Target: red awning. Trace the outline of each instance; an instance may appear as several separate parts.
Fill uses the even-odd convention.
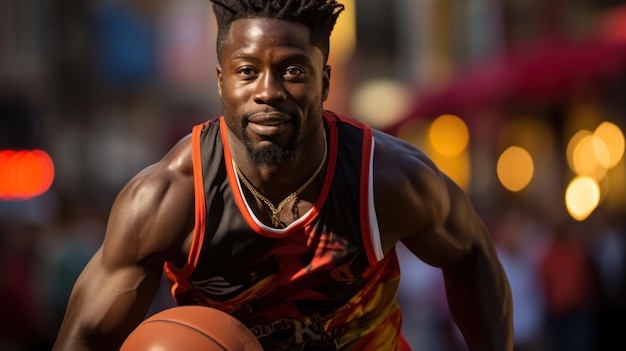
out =
[[[577,40],[561,37],[553,37],[545,38],[516,52],[490,60],[477,67],[469,69],[459,75],[446,87],[437,91],[420,92],[416,103],[405,118],[388,128],[387,132],[394,133],[407,120],[417,118],[433,118],[439,115],[449,113],[467,117],[473,112],[487,107],[513,103],[523,103],[531,101],[549,101],[562,98],[574,84],[598,81],[626,71],[626,6],[609,13],[599,27],[599,34],[594,38],[583,40]]]

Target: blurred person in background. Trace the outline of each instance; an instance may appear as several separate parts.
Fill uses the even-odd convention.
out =
[[[515,351],[535,351],[542,350],[543,344],[544,312],[544,300],[539,273],[539,257],[541,250],[539,237],[544,233],[544,229],[523,209],[515,206],[511,207],[507,206],[507,210],[501,215],[495,229],[496,245],[498,255],[510,282],[513,299],[514,316],[513,320],[515,331]]]
[[[416,350],[441,351],[454,351],[467,350],[461,334],[451,318],[446,300],[446,296],[444,282],[440,272],[437,268],[428,265],[419,259],[400,243],[396,247],[400,267],[409,267],[402,271],[397,297],[398,303],[403,311],[402,329],[407,342]]]
[[[421,151],[394,137],[375,130],[357,120],[322,109],[330,90],[331,67],[327,63],[330,32],[344,6],[331,0],[291,1],[212,1],[218,24],[217,55],[217,82],[224,115],[197,126],[159,161],[139,173],[122,189],[113,206],[102,246],[88,263],[75,284],[54,350],[115,350],[146,316],[165,270],[173,286],[173,295],[179,305],[200,304],[223,310],[242,321],[251,331],[272,330],[267,334],[255,333],[267,350],[409,350],[401,332],[402,314],[395,300],[400,276],[395,246],[400,241],[419,259],[443,270],[449,309],[471,351],[511,351],[513,346],[512,307],[509,285],[486,227],[476,213],[466,194]],[[270,328],[278,322],[285,328]]]
[[[550,237],[540,259],[540,279],[545,298],[546,328],[550,349],[556,351],[587,351],[592,350],[596,342],[596,322],[594,310],[596,278],[595,271],[587,242],[581,228],[568,222],[554,224],[550,232]]]

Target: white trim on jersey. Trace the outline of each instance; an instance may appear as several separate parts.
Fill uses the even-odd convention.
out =
[[[274,233],[281,234],[285,233],[293,226],[303,221],[307,220],[314,207],[313,207],[302,216],[284,228],[276,228],[268,226],[258,219],[248,202],[243,191],[244,186],[240,179],[238,174],[235,173],[238,185],[240,195],[243,200],[247,210],[251,217],[258,226],[266,230]],[[233,168],[237,167],[236,166],[234,160],[232,160]]]
[[[368,180],[369,178],[368,190],[368,207],[370,227],[371,228],[370,233],[377,260],[379,261],[384,258],[384,253],[381,242],[380,234],[376,212],[374,199],[373,180],[373,163],[374,157],[375,139],[373,135],[372,137],[371,150],[370,154],[369,167],[369,173]]]

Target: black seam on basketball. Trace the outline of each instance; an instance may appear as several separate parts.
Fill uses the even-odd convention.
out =
[[[199,333],[205,336],[214,342],[225,351],[229,351],[227,348],[214,338],[201,330],[187,324],[176,321],[168,320],[152,320],[150,321],[146,321],[145,324],[155,322],[166,322],[176,324],[187,327],[194,330]]]

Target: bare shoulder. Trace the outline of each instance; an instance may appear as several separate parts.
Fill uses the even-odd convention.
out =
[[[468,196],[452,179],[442,172],[437,167],[423,152],[403,141],[383,133],[375,133],[376,141],[374,169],[374,193],[376,210],[384,249],[388,251],[399,241],[403,242],[411,251],[426,262],[439,267],[447,267],[459,262],[477,248],[484,252],[492,252],[489,234],[483,222],[476,212]]]
[[[433,225],[437,218],[441,217],[447,208],[447,177],[437,167],[428,156],[414,146],[398,138],[379,131],[374,131],[375,144],[374,163],[374,195],[377,214],[381,231],[386,234],[383,240],[391,239],[385,249],[396,241],[411,235]]]
[[[123,265],[133,264],[140,262],[160,266],[164,261],[185,262],[184,244],[193,227],[194,213],[193,173],[190,135],[180,140],[160,161],[147,167],[131,179],[120,192],[115,201],[110,214],[103,250],[104,258]]]
[[[380,175],[389,177],[398,176],[416,180],[421,179],[425,181],[439,181],[441,174],[437,167],[426,154],[416,147],[403,140],[396,137],[377,130],[373,130],[373,134],[375,139],[375,166]],[[391,167],[394,168],[387,173],[385,167]],[[410,177],[416,173],[422,177]]]

